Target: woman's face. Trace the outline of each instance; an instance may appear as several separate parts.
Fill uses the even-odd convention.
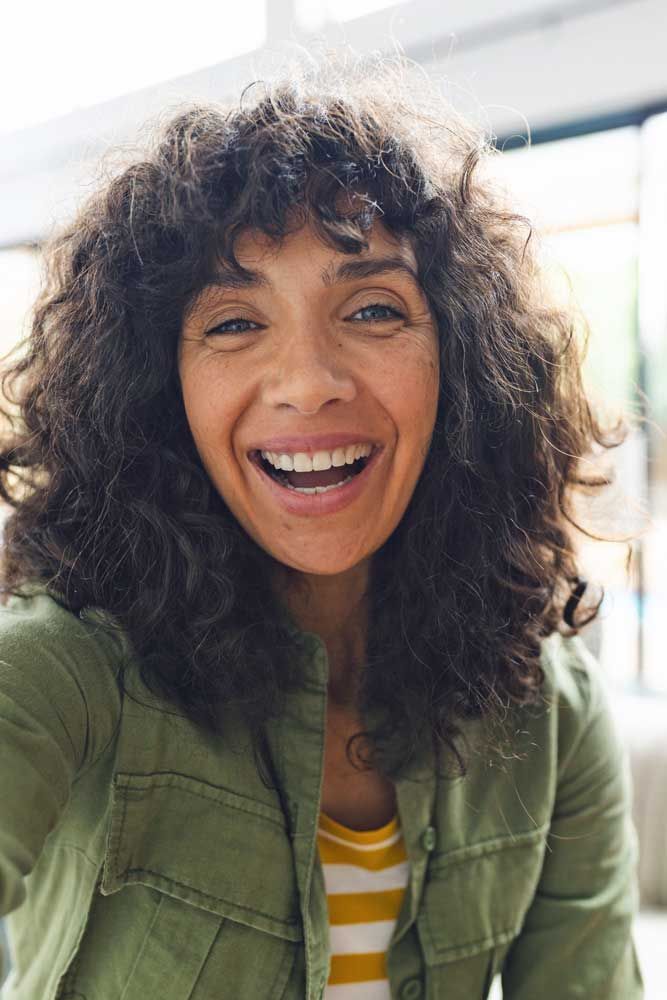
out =
[[[220,284],[205,288],[185,317],[179,350],[179,369],[187,417],[197,449],[211,480],[233,514],[256,543],[279,562],[304,573],[334,575],[359,565],[383,545],[402,518],[424,465],[435,422],[439,379],[438,348],[435,325],[417,278],[415,254],[376,223],[367,250],[358,255],[343,254],[325,245],[308,226],[285,239],[281,248],[265,236],[248,230],[236,243],[237,259],[255,278],[245,286],[221,276]],[[353,443],[374,445],[364,470],[343,487],[325,488],[363,467],[363,462],[343,466],[341,461],[354,458]],[[282,484],[272,477],[258,454],[270,451],[282,468]],[[309,462],[296,458],[296,474],[279,455],[315,457],[315,472],[297,471]],[[301,494],[287,484],[286,478],[298,486],[325,492]]]

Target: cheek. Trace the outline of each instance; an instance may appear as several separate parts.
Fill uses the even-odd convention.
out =
[[[428,352],[425,352],[425,356],[420,366],[421,378],[424,395],[428,405],[435,411],[439,395],[440,385],[440,370],[439,345],[435,339],[430,343]]]
[[[189,426],[195,441],[199,444],[199,438],[208,421],[207,413],[208,407],[207,395],[200,388],[196,379],[190,378],[184,378],[181,383],[185,410]]]
[[[392,366],[392,372],[387,374],[385,384],[389,389],[393,410],[401,414],[404,420],[416,419],[415,432],[424,421],[434,420],[439,393],[439,360],[435,349],[425,348],[402,358],[401,364]]]
[[[223,430],[227,423],[225,411],[225,394],[215,390],[209,379],[195,371],[182,374],[181,382],[184,405],[189,426],[197,448],[202,456],[219,446],[224,435]]]

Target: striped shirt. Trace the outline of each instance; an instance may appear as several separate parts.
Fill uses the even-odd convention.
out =
[[[392,1000],[386,968],[386,954],[408,881],[408,859],[397,816],[379,830],[357,831],[344,826],[321,812],[318,833],[318,845],[328,903],[331,953],[330,975],[324,996],[326,1000]]]

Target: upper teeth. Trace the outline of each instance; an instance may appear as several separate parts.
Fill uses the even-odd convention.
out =
[[[326,470],[332,467],[340,467],[346,464],[351,464],[361,457],[367,457],[373,450],[373,444],[359,443],[336,449],[332,452],[322,450],[314,453],[312,457],[304,453],[280,454],[261,450],[261,456],[278,470],[304,472]]]

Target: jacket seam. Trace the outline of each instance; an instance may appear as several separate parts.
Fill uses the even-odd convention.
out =
[[[134,975],[139,963],[145,952],[148,940],[153,932],[160,915],[164,899],[160,898],[156,906],[148,927],[144,935],[141,945],[133,962],[125,983],[123,989],[120,1000],[124,1000],[127,995],[128,988]]]
[[[64,840],[58,845],[58,849],[65,850],[63,849],[68,849],[81,856],[95,868],[99,866],[99,862],[92,858],[90,856],[81,846],[71,841]]]
[[[466,847],[460,848],[445,855],[438,859],[434,858],[429,868],[433,872],[463,864],[469,860],[485,857],[507,850],[522,848],[539,844],[541,839],[548,834],[550,827],[550,821],[532,830],[501,838],[496,838]]]
[[[566,660],[566,667],[569,671],[584,703],[584,710],[582,714],[582,725],[566,755],[560,760],[560,734],[558,734],[558,742],[556,776],[556,785],[559,786],[587,733],[590,727],[593,716],[593,702],[591,684],[591,674],[585,663],[574,661],[572,653],[580,655],[575,642],[574,648],[562,646],[561,648]],[[559,715],[561,710],[562,696],[559,692]],[[582,641],[577,635],[569,637],[570,642],[578,639]],[[552,664],[556,658],[555,654],[551,653]]]
[[[204,782],[189,775],[173,771],[152,773],[158,775],[165,775],[165,780],[154,780],[143,783],[122,781],[123,777],[151,777],[151,773],[147,774],[134,774],[130,772],[117,772],[116,777],[117,788],[124,790],[149,791],[154,788],[178,787],[187,793],[243,813],[265,819],[287,832],[284,813],[268,804],[255,801],[224,788]],[[179,777],[192,784],[201,784],[211,789],[211,793],[168,780],[172,776]],[[127,802],[128,795],[123,795],[124,801]],[[212,792],[223,793],[220,797]],[[239,801],[229,801],[226,797]]]
[[[107,752],[118,735],[120,731],[121,721],[121,712],[118,712],[118,718],[113,727],[110,737],[99,752],[92,757],[89,761],[77,770],[72,780],[72,787],[76,784],[91,770],[99,763]],[[86,748],[83,755],[85,760],[90,731],[90,713],[87,701],[86,704]]]
[[[128,799],[128,795],[122,795],[122,807],[118,834],[114,844],[115,857],[114,860],[114,878],[118,880],[121,876],[120,867],[120,849],[123,842],[123,834],[125,826],[126,815],[127,811]]]
[[[516,938],[520,929],[520,924],[512,929],[507,929],[486,937],[469,942],[464,945],[459,945],[440,950],[433,942],[432,949],[443,962],[464,958],[493,947],[502,945]],[[429,928],[429,935],[433,941],[432,933]]]
[[[287,927],[298,926],[299,922],[298,916],[291,920],[282,918],[228,899],[208,893],[196,887],[160,872],[145,868],[127,868],[122,874],[125,882],[140,882],[139,878],[134,876],[148,875],[188,890],[200,897],[219,903],[226,904],[243,911]]]

